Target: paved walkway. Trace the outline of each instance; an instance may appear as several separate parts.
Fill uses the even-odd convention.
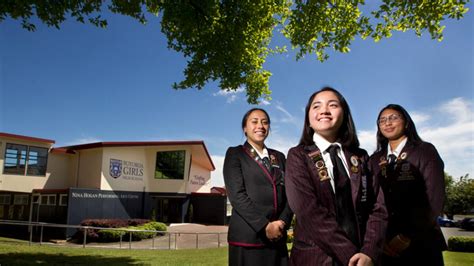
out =
[[[158,236],[153,239],[146,239],[141,241],[105,243],[87,243],[85,248],[106,248],[129,249],[196,249],[224,247],[228,245],[227,240],[228,226],[209,225],[182,223],[184,224],[171,224],[167,229],[167,233],[163,236]],[[450,236],[467,236],[474,237],[474,231],[466,231],[456,227],[451,228],[441,227],[443,233],[447,241]],[[45,245],[59,245],[82,248],[84,244],[80,243],[72,243],[64,241],[61,241],[56,243],[46,242],[42,243]]]
[[[158,236],[152,239],[147,239],[140,241],[105,243],[87,243],[85,248],[106,248],[129,249],[191,249],[214,248],[227,246],[227,226],[206,225],[198,224],[171,224],[168,228],[167,234],[163,236]],[[55,244],[60,245],[64,245],[78,247],[83,247],[83,243],[76,243],[64,242]],[[52,243],[42,243],[45,244],[54,244]]]

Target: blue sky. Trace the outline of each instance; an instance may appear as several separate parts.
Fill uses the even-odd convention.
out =
[[[151,20],[146,26],[126,17],[110,15],[108,29],[101,29],[71,21],[65,22],[59,30],[38,24],[36,32],[29,32],[21,28],[19,22],[8,19],[0,24],[0,131],[55,140],[57,146],[103,141],[204,140],[217,168],[212,174],[212,185],[223,186],[222,165],[226,149],[245,142],[240,126],[241,116],[253,106],[246,102],[243,89],[231,94],[220,92],[216,83],[210,83],[201,91],[193,89],[175,91],[170,87],[174,81],[182,81],[186,58],[166,48],[166,39],[161,32],[158,19]],[[273,100],[261,104],[271,115],[272,129],[266,145],[285,152],[298,142],[303,123],[305,103],[312,92],[328,85],[341,91],[351,106],[362,147],[371,153],[375,146],[376,117],[380,109],[388,103],[403,104],[413,117],[422,138],[436,146],[445,163],[445,170],[455,177],[467,174],[474,175],[474,140],[473,25],[472,4],[468,4],[471,9],[462,21],[447,21],[443,42],[433,41],[427,33],[419,39],[413,32],[397,33],[391,38],[375,43],[371,40],[355,40],[348,54],[332,54],[327,62],[321,63],[313,55],[296,62],[294,53],[271,56],[264,66],[273,73],[270,82]],[[276,41],[282,42],[277,35]]]

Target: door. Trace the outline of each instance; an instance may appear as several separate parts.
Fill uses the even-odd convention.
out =
[[[182,222],[181,215],[181,211],[182,201],[181,199],[171,198],[153,197],[152,199],[155,216],[156,221],[165,223]]]

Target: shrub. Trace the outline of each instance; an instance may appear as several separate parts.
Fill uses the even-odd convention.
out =
[[[107,229],[103,229],[98,231],[98,241],[103,242],[115,242],[120,241],[120,237],[126,235],[126,231],[117,230]]]
[[[154,237],[155,233],[156,232],[148,232],[138,231],[136,232],[132,232],[132,239],[133,241],[137,241]],[[140,226],[136,227],[129,227],[126,229],[144,230],[153,230],[155,229],[144,227],[146,226]],[[128,234],[130,233],[128,232],[127,232]],[[127,239],[128,241],[128,236]]]
[[[131,219],[127,221],[129,226],[138,226],[143,225],[150,222],[150,220],[148,219]]]
[[[140,226],[149,222],[151,220],[145,219],[87,219],[82,221],[80,225],[85,226],[97,227],[110,228],[126,228],[130,226]],[[100,232],[106,229],[87,229],[87,242],[94,241],[104,241],[104,239],[111,239],[107,242],[114,241],[118,241],[120,236],[119,234],[117,239],[117,231],[111,230],[104,232]],[[82,240],[84,235],[84,229],[80,229],[74,234],[73,239]],[[149,230],[155,230],[154,228]]]
[[[129,219],[127,220],[123,219],[88,219],[81,222],[81,226],[86,226],[108,228],[117,228],[141,230],[158,231],[166,231],[167,229],[165,224],[158,222],[151,222],[147,219]],[[130,233],[125,231],[105,229],[87,229],[87,241],[110,242],[119,241],[121,236],[123,241],[129,241]],[[156,232],[132,232],[132,240],[140,240],[154,237]],[[84,229],[79,229],[73,237],[75,239],[82,240],[84,235]]]
[[[164,223],[156,222],[150,222],[146,224],[149,225],[154,229],[151,230],[162,231],[167,231],[167,227]]]
[[[87,219],[83,221],[82,221],[80,225],[85,226],[99,227],[114,228],[125,227],[129,225],[128,220],[122,219]]]
[[[453,236],[448,239],[448,247],[450,251],[467,252],[474,252],[474,237],[457,236]]]
[[[154,231],[166,231],[167,229],[165,224],[157,222],[150,222],[143,225],[134,227],[128,227],[127,229],[145,230]],[[155,232],[132,232],[132,240],[139,240],[151,238],[155,236]]]

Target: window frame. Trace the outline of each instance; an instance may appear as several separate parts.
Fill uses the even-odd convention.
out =
[[[32,198],[31,200],[33,204],[40,204],[41,198],[41,194],[34,194],[33,193]],[[36,200],[35,198],[36,196]]]
[[[46,176],[49,156],[49,149],[45,147],[41,147],[37,146],[14,143],[7,143],[4,152],[3,174],[13,175],[30,176]],[[19,153],[14,153],[8,151],[13,150],[19,151]],[[32,152],[36,152],[38,155],[35,157]],[[36,170],[37,174],[32,172]],[[40,164],[37,162],[43,162]],[[35,161],[37,163],[32,163]],[[30,169],[30,165],[32,166]],[[19,149],[12,149],[17,148]]]
[[[40,199],[40,205],[51,206],[56,206],[57,200],[57,195],[55,194],[41,194]],[[46,203],[43,203],[43,198],[46,198]]]
[[[27,163],[28,149],[28,145],[21,144],[15,143],[6,143],[6,146],[4,152],[3,174],[16,175],[25,175],[26,171]],[[19,151],[19,153],[14,153],[8,151],[10,150]],[[23,148],[25,149],[13,149],[19,147]],[[14,163],[10,162],[14,160]],[[21,163],[23,160],[23,164]],[[25,154],[22,153],[25,152]]]
[[[13,205],[28,205],[30,200],[29,199],[29,195],[21,194],[14,194],[13,201]],[[17,200],[21,197],[23,200],[22,200],[23,201]],[[25,197],[26,198],[26,202],[24,201]],[[21,202],[18,202],[19,201]]]
[[[49,156],[48,148],[41,147],[35,146],[28,146],[27,158],[26,163],[26,168],[25,175],[30,176],[46,176],[48,162]],[[32,147],[34,151],[36,149],[39,154],[38,150],[43,150],[46,154],[43,156],[38,155],[36,159],[37,159],[38,163],[42,158],[44,162],[44,164],[39,165],[39,163],[36,164],[40,166],[38,166],[31,169],[34,169],[39,168],[41,173],[37,174],[30,173],[30,166]]]
[[[186,154],[186,150],[165,150],[161,151],[157,151],[156,154],[154,175],[154,179],[165,180],[184,180],[185,178]],[[159,169],[159,164],[165,164],[170,166],[166,168]]]
[[[67,206],[68,204],[68,194],[60,194],[59,196],[59,200],[58,205],[61,206]],[[65,199],[65,202],[63,202],[63,199]]]
[[[0,198],[3,198],[3,200],[0,201],[0,205],[11,205],[11,194],[0,194]],[[5,201],[4,199],[5,199],[9,199]]]

